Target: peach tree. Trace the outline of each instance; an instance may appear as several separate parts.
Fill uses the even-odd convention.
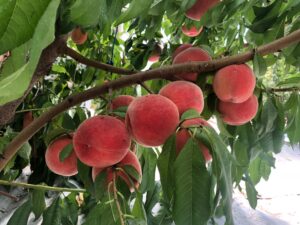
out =
[[[286,137],[292,145],[300,143],[300,98],[299,91],[300,75],[299,71],[300,53],[300,2],[296,0],[214,0],[210,1],[198,0],[33,0],[0,0],[0,168],[1,202],[6,198],[17,199],[9,192],[19,186],[29,191],[8,220],[9,225],[15,224],[22,225],[34,220],[46,225],[69,224],[103,225],[112,224],[165,224],[190,225],[215,224],[216,218],[223,218],[225,224],[234,224],[232,213],[232,189],[245,190],[251,208],[256,208],[258,194],[255,187],[262,179],[267,180],[275,166],[275,155],[280,152]],[[31,171],[24,181],[24,170]]]

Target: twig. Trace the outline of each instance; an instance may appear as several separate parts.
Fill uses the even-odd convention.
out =
[[[154,93],[144,82],[140,82],[139,85],[141,85],[148,93],[153,94]]]
[[[59,114],[63,112],[71,107],[93,98],[97,97],[102,94],[107,93],[110,88],[114,90],[142,82],[147,80],[158,79],[167,79],[184,72],[205,72],[214,71],[227,65],[244,63],[252,59],[254,55],[253,51],[247,51],[249,52],[217,60],[214,60],[206,62],[193,62],[168,66],[134,74],[130,76],[124,76],[116,80],[104,84],[100,86],[94,87],[83,92],[68,96],[65,100],[54,106],[37,118],[28,126],[24,129],[8,144],[4,150],[3,156],[0,160],[0,172],[9,161],[18,151],[21,146],[43,127],[44,127],[46,123],[50,121]],[[257,53],[264,55],[275,52],[290,45],[300,41],[300,29],[295,31],[287,36],[270,43],[257,48]]]
[[[135,71],[125,69],[121,68],[115,67],[111,65],[103,63],[100,62],[95,60],[89,59],[83,56],[79,53],[65,45],[65,46],[61,48],[61,53],[69,56],[78,62],[88,66],[94,67],[102,70],[118,74],[129,75],[136,73]]]
[[[118,198],[116,184],[116,172],[114,169],[113,174],[113,191],[114,199],[116,204],[120,219],[121,225],[125,225],[124,217],[122,212],[120,204]]]
[[[86,190],[84,189],[66,188],[58,187],[54,187],[46,185],[37,185],[25,183],[19,182],[14,182],[10,181],[0,180],[0,185],[13,186],[22,187],[30,189],[43,190],[49,191],[64,192],[86,192]]]
[[[11,199],[16,202],[19,201],[19,198],[12,195],[6,192],[0,191],[0,195],[6,196],[7,197]]]

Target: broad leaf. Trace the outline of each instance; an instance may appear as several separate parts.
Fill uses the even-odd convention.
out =
[[[27,225],[27,223],[29,216],[31,212],[31,203],[29,199],[28,201],[23,204],[14,212],[12,216],[9,220],[7,224],[8,225],[17,225],[15,224],[22,225]]]
[[[170,203],[173,198],[174,192],[174,187],[175,183],[174,178],[174,164],[176,156],[175,151],[175,146],[176,148],[175,141],[175,135],[172,135],[165,143],[163,147],[162,152],[159,157],[158,160],[158,166],[164,197],[169,203]]]
[[[31,194],[32,210],[35,215],[35,219],[37,219],[41,216],[43,212],[46,207],[45,198],[45,192],[42,190],[33,190]]]
[[[177,158],[174,165],[175,173],[175,195],[174,210],[173,214],[174,220],[177,225],[199,225],[206,224],[210,216],[210,201],[211,187],[210,176],[206,168],[204,160],[199,149],[198,143],[196,143],[193,139],[189,139],[189,140]]]
[[[79,25],[85,27],[95,26],[99,21],[101,8],[102,4],[102,1],[96,0],[90,0],[88,3],[84,0],[77,0],[74,4],[70,9],[70,19],[74,24]]]
[[[42,225],[60,225],[61,223],[60,219],[61,217],[61,209],[59,204],[60,204],[60,197],[56,198],[48,208],[44,211],[43,216],[43,220]]]
[[[46,10],[42,10],[43,14],[41,16],[39,21],[34,30],[34,33],[31,40],[32,45],[31,50],[28,56],[28,62],[17,70],[14,73],[0,81],[0,106],[6,103],[16,99],[22,96],[28,87],[31,80],[33,74],[39,61],[42,51],[46,47],[54,40],[56,15],[57,9],[59,5],[60,1],[58,0],[54,0],[49,3],[45,9]],[[14,23],[12,30],[19,29],[27,26],[21,26]],[[32,2],[28,3],[24,1],[17,1],[25,3],[26,7],[30,7],[35,9],[36,7],[31,6]],[[41,6],[41,2],[36,0],[34,4]],[[27,21],[27,17],[19,19],[22,21]],[[3,42],[7,41],[5,37],[5,40],[2,38]],[[10,34],[11,38],[15,36]],[[0,44],[2,46],[7,44]],[[29,12],[34,13],[29,10]]]
[[[123,13],[121,15],[116,22],[116,25],[129,21],[131,19],[144,14],[148,12],[147,11],[150,7],[153,1],[154,0],[133,0],[130,4],[128,9]]]

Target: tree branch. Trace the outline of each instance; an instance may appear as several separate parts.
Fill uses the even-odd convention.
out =
[[[66,188],[58,187],[54,187],[46,185],[39,185],[31,184],[20,182],[14,182],[2,180],[0,180],[0,185],[12,186],[21,187],[32,189],[41,190],[49,191],[64,192],[86,192],[86,190],[84,189]]]
[[[99,62],[98,61],[89,59],[83,56],[79,53],[65,45],[62,49],[62,53],[67,55],[69,56],[78,62],[88,66],[94,67],[105,71],[114,73],[119,74],[130,75],[135,73],[137,72],[121,68],[115,67],[111,65]]]
[[[118,79],[90,89],[80,93],[74,94],[66,98],[65,100],[51,108],[36,119],[28,126],[24,129],[8,144],[4,150],[4,154],[0,160],[0,172],[9,161],[17,152],[19,148],[37,132],[57,115],[74,106],[90,99],[97,97],[102,94],[107,93],[109,89],[115,90],[118,89],[152,79],[169,79],[178,74],[186,72],[207,72],[214,71],[227,65],[244,63],[252,59],[254,55],[254,51],[248,51],[248,52],[241,54],[216,60],[204,62],[193,62],[168,66],[134,74],[130,76],[124,76]],[[292,44],[300,41],[300,29],[286,36],[266,45],[259,47],[256,52],[259,54],[264,55],[275,52]]]

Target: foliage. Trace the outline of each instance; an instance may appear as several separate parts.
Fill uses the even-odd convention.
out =
[[[120,179],[116,180],[117,198],[105,185],[103,174],[98,176],[94,183],[91,177],[91,169],[79,162],[78,166],[79,174],[68,178],[63,178],[49,171],[45,164],[44,154],[47,146],[54,138],[67,133],[74,132],[81,122],[93,115],[113,113],[123,118],[127,109],[112,112],[107,107],[112,98],[121,94],[127,94],[135,96],[146,95],[147,91],[138,84],[115,91],[72,108],[59,115],[30,139],[0,174],[0,179],[12,181],[18,178],[23,168],[30,164],[32,173],[27,181],[34,184],[46,183],[51,186],[57,185],[73,188],[85,188],[87,193],[71,193],[67,195],[59,194],[51,197],[51,205],[46,205],[45,200],[47,192],[39,190],[30,190],[29,199],[15,211],[8,224],[26,224],[30,213],[34,213],[36,219],[43,216],[43,224],[77,224],[80,215],[83,219],[82,224],[122,224],[122,217],[129,224],[157,224],[199,225],[214,221],[216,217],[226,216],[226,224],[233,224],[231,205],[233,186],[245,187],[250,206],[255,208],[257,204],[257,193],[255,186],[261,179],[268,180],[272,169],[275,165],[274,155],[279,153],[286,136],[292,145],[300,144],[300,63],[300,43],[296,43],[281,51],[265,56],[255,54],[254,59],[248,63],[255,71],[257,82],[255,93],[258,97],[260,106],[257,115],[251,122],[238,127],[226,125],[219,119],[216,109],[216,98],[212,92],[211,86],[213,74],[209,73],[199,77],[196,83],[202,88],[205,96],[205,109],[201,116],[206,119],[217,118],[219,133],[210,128],[190,128],[193,135],[177,158],[175,154],[175,135],[171,136],[161,148],[148,148],[137,145],[136,147],[143,171],[142,181],[139,189],[131,193],[125,183]],[[143,70],[171,64],[173,51],[182,43],[192,43],[207,50],[215,59],[244,52],[275,40],[300,28],[300,2],[296,0],[252,0],[248,1],[236,0],[225,0],[207,12],[199,22],[191,21],[185,17],[184,12],[194,4],[196,0],[92,0],[88,1],[80,0],[44,1],[0,0],[0,56],[10,50],[11,56],[0,64],[0,107],[23,96],[29,85],[43,51],[56,37],[67,34],[80,25],[88,34],[88,41],[82,45],[76,46],[69,38],[68,45],[88,58],[131,70]],[[48,108],[57,104],[70,95],[109,81],[119,79],[120,75],[89,67],[78,63],[68,57],[60,56],[55,62],[46,76],[37,82],[18,109],[13,122],[0,128],[0,155],[5,147],[22,129],[24,112],[32,111],[35,118],[40,117]],[[194,38],[185,37],[180,31],[183,23],[205,27],[201,35]],[[206,143],[210,148],[213,160],[207,164],[199,151],[198,141]],[[163,48],[159,62],[149,65],[148,58],[158,42]],[[167,82],[161,79],[144,82],[156,94]],[[197,117],[197,113],[189,111],[182,116],[181,120]],[[71,144],[60,155],[62,161],[71,153]],[[123,214],[118,213],[118,203]],[[286,88],[287,92],[275,91]]]

